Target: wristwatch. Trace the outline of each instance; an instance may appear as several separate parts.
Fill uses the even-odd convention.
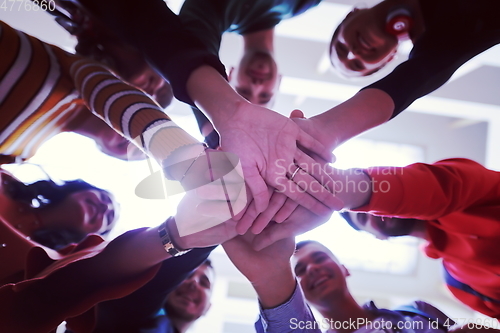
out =
[[[174,257],[180,256],[190,251],[192,249],[183,250],[176,246],[172,240],[169,233],[167,223],[171,218],[171,217],[168,219],[159,226],[158,230],[161,242],[166,252],[170,254],[173,258]]]

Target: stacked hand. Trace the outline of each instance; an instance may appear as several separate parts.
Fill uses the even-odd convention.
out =
[[[325,160],[332,160],[332,154],[320,143],[311,136],[299,128],[292,120],[265,108],[247,103],[242,103],[238,109],[227,119],[221,124],[215,124],[221,136],[221,146],[224,151],[231,152],[238,155],[241,159],[244,177],[253,199],[246,217],[242,218],[238,224],[237,229],[240,234],[245,233],[251,226],[256,215],[264,211],[269,205],[272,193],[268,186],[285,195],[277,196],[272,203],[273,208],[283,203],[285,196],[303,207],[320,216],[342,207],[342,203],[332,195],[333,189],[333,182],[316,161],[301,150],[302,149],[312,152]],[[290,203],[285,210],[288,215],[294,204]],[[262,229],[265,224],[263,218],[256,230]]]

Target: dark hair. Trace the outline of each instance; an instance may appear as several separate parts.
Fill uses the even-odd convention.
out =
[[[6,192],[12,199],[24,202],[30,205],[34,210],[42,210],[55,205],[61,202],[68,196],[74,193],[86,190],[94,190],[108,192],[104,190],[88,183],[80,179],[71,181],[67,181],[60,185],[51,180],[42,180],[29,184],[25,184],[13,177],[7,186],[8,190]],[[39,228],[30,236],[33,241],[56,250],[63,248],[72,243],[78,243],[88,235],[72,228]],[[109,225],[107,229],[100,234],[103,235],[107,233],[111,230],[113,225]]]
[[[208,258],[200,265],[205,265],[213,269],[212,261]]]
[[[9,185],[9,195],[12,199],[25,202],[27,203],[36,209],[42,209],[57,204],[65,199],[70,194],[86,190],[92,190],[105,191],[80,179],[71,181],[67,181],[60,185],[51,180],[42,180],[29,184],[25,184],[19,181],[13,182]]]
[[[341,211],[339,213],[350,226],[354,229],[358,231],[360,231],[360,229],[353,221],[349,213],[351,213],[348,211]]]
[[[78,243],[83,240],[86,236],[86,234],[73,229],[65,228],[67,229],[56,229],[42,228],[33,232],[30,238],[34,241],[40,244],[55,250],[59,250],[73,243]]]
[[[296,245],[296,251],[300,250],[303,247],[310,244],[318,244],[323,245],[317,241],[313,240],[305,240],[298,242]]]

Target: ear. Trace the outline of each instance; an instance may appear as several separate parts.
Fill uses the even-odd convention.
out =
[[[228,77],[228,81],[231,81],[233,73],[233,71],[236,69],[234,68],[236,67],[232,66],[229,71]]]
[[[341,269],[343,273],[344,277],[349,277],[351,275],[348,269],[343,265],[341,265]]]
[[[281,84],[282,78],[282,74],[278,74],[276,86],[276,88],[278,91]]]
[[[208,312],[211,307],[212,303],[210,302],[208,302],[208,303],[205,310],[204,311],[202,315],[204,316]]]
[[[305,119],[304,113],[300,110],[296,109],[292,111],[290,115],[290,118],[301,118]]]

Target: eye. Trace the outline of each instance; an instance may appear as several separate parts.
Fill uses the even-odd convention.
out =
[[[202,276],[200,279],[200,285],[205,288],[208,289],[210,289],[211,285],[211,283],[207,276]]]
[[[305,271],[305,267],[302,265],[297,265],[295,268],[295,274],[298,278],[299,277],[303,275]]]
[[[340,59],[341,58],[346,58],[349,51],[346,45],[339,42],[337,42],[335,46],[335,48]]]
[[[314,260],[315,263],[319,263],[323,262],[326,258],[326,255],[321,255],[317,256]]]

